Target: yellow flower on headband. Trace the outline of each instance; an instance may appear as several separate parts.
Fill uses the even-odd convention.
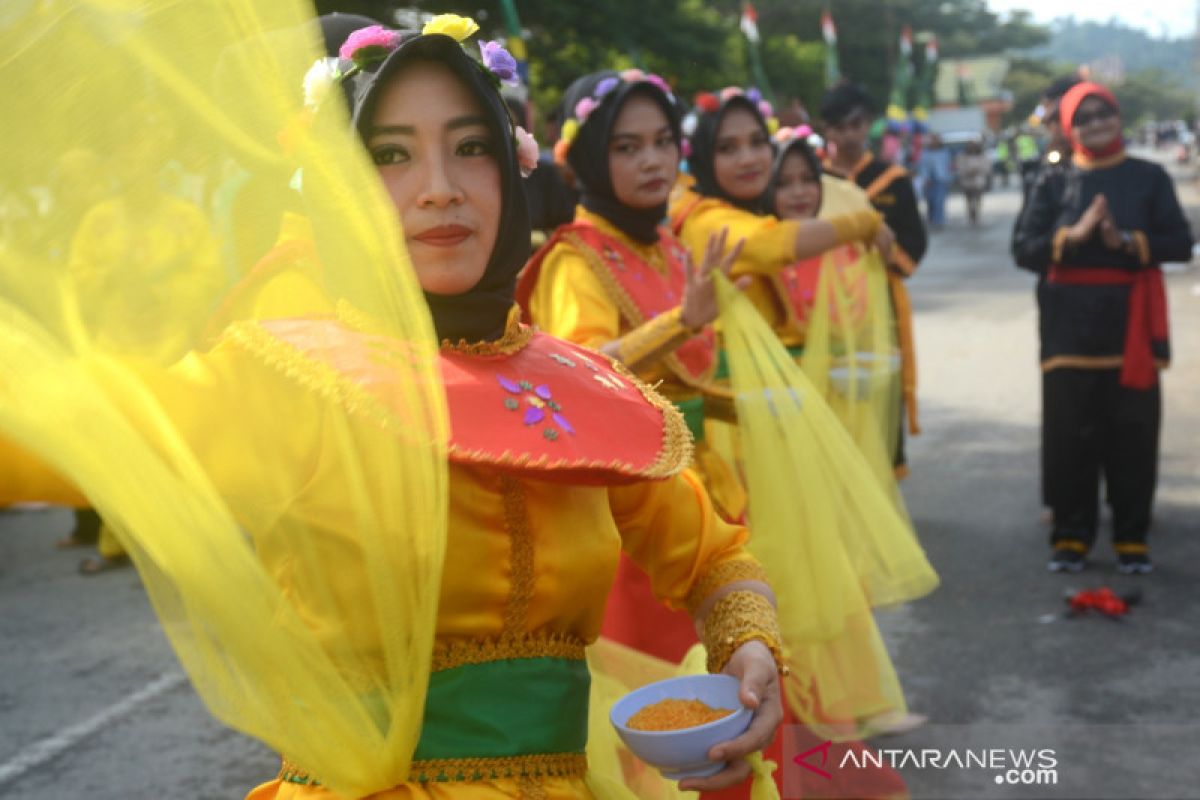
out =
[[[422,30],[422,34],[440,34],[448,36],[459,42],[464,41],[479,30],[479,26],[473,19],[453,14],[442,14],[435,17],[425,24]]]
[[[579,129],[579,123],[575,118],[571,118],[564,122],[560,131],[560,138],[569,143],[573,141],[577,134]]]
[[[766,121],[767,129],[770,134],[776,133],[780,127],[780,123],[778,118],[771,116]]]

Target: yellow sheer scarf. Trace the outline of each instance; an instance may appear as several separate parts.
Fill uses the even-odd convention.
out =
[[[766,568],[776,594],[787,659],[792,672],[785,681],[786,699],[800,721],[838,739],[860,736],[871,716],[905,709],[903,694],[871,613],[871,599],[898,587],[908,598],[930,591],[937,579],[893,502],[844,426],[751,303],[726,280],[719,280],[720,316],[738,414],[738,430],[749,497],[750,550]],[[920,585],[904,585],[900,576],[917,576]],[[900,543],[894,551],[886,543]]]
[[[80,488],[105,517],[136,564],[171,643],[208,708],[226,723],[264,741],[346,796],[362,796],[404,782],[420,730],[445,542],[446,424],[432,325],[401,244],[396,215],[335,97],[315,116],[302,106],[304,73],[321,53],[309,6],[295,0],[86,1],[74,3],[30,2],[0,14],[0,100],[9,116],[0,135],[4,184],[0,206],[0,435]],[[211,347],[198,338],[225,291],[278,236],[283,208],[297,208],[311,221],[323,271],[321,313],[353,306],[373,322],[341,356],[384,373],[404,418],[374,415],[339,376],[337,364],[319,366],[270,335],[253,315],[234,319]],[[261,198],[221,229],[221,206],[250,178]],[[263,242],[262,251],[224,245]],[[303,193],[288,187],[300,169]],[[80,173],[79,163],[110,166]]]

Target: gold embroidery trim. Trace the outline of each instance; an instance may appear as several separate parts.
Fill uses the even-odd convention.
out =
[[[584,641],[574,637],[557,634],[542,633],[516,636],[505,636],[483,639],[467,639],[435,644],[431,669],[432,673],[464,666],[506,660],[540,658],[556,658],[581,661],[586,658]]]
[[[1118,542],[1113,545],[1115,551],[1119,554],[1131,555],[1138,554],[1148,554],[1148,545],[1142,543]]]
[[[515,304],[509,312],[504,333],[501,338],[494,341],[472,342],[460,340],[457,344],[444,339],[441,343],[441,349],[473,356],[490,356],[511,355],[520,351],[528,345],[535,333],[531,327],[520,325],[520,309]]]
[[[603,256],[574,233],[563,235],[563,240],[580,254],[607,294],[617,307],[619,313],[633,330],[625,336],[631,335],[648,322],[629,294],[615,277]],[[716,366],[716,357],[705,375],[693,376],[671,351],[661,354],[658,360],[664,363],[673,374],[688,386],[702,390],[709,389]],[[676,347],[684,343],[689,334],[681,325],[678,333],[682,337]],[[638,366],[638,359],[626,358],[622,344],[622,356],[630,366]],[[662,273],[669,275],[664,257]],[[652,323],[672,312],[665,312],[650,322]],[[676,306],[673,312],[681,313],[681,306]]]
[[[464,781],[511,778],[523,779],[557,777],[583,777],[587,770],[587,759],[584,754],[566,753],[550,754],[532,754],[506,757],[482,758],[444,759],[414,761],[410,773],[410,780],[423,783],[431,781]]]
[[[1088,545],[1079,540],[1072,539],[1062,539],[1052,543],[1055,550],[1067,550],[1087,555],[1089,549]]]
[[[880,199],[877,195],[885,189],[893,182],[898,179],[907,176],[907,170],[898,164],[893,164],[888,167],[867,186],[864,190],[868,197],[873,203]],[[860,169],[856,169],[853,179],[855,183]]]
[[[504,614],[504,624],[502,638],[524,635],[528,615],[528,609],[534,593],[534,553],[532,537],[529,525],[524,490],[520,482],[510,475],[501,474],[500,480],[505,530],[510,540],[510,586]]]
[[[495,779],[533,779],[553,777],[580,778],[587,772],[587,759],[584,754],[566,753],[532,754],[506,757],[416,760],[411,763],[409,782],[453,782]],[[311,777],[296,764],[284,757],[277,778],[283,782],[320,786],[320,781]]]
[[[1114,369],[1123,367],[1123,356],[1089,356],[1066,355],[1052,357],[1042,362],[1041,368],[1044,373],[1061,368],[1096,369]],[[1168,369],[1170,365],[1169,360],[1155,358],[1154,363],[1156,368],[1162,370]]]
[[[790,672],[784,663],[782,648],[782,638],[775,609],[768,598],[761,594],[751,591],[734,591],[719,600],[703,621],[704,632],[703,643],[707,652],[707,668],[710,673],[720,673],[739,646],[753,640],[761,641],[771,652],[781,673],[785,675]]]
[[[685,605],[689,613],[693,613],[716,591],[727,585],[742,581],[758,581],[769,584],[765,570],[757,560],[739,559],[720,562],[701,574],[692,587],[685,601]]]
[[[402,433],[409,428],[388,406],[329,365],[306,355],[298,348],[279,339],[257,324],[243,321],[232,324],[227,328],[223,338],[235,344],[305,388],[390,432]]]
[[[675,475],[688,466],[692,460],[694,447],[692,436],[683,416],[674,404],[639,379],[619,361],[598,352],[599,357],[606,359],[612,369],[635,386],[647,401],[659,410],[663,418],[663,430],[662,445],[658,456],[653,464],[640,472],[641,476],[650,479],[664,479]]]
[[[621,360],[633,369],[660,353],[671,350],[683,343],[692,334],[684,328],[681,319],[681,308],[677,307],[633,329],[619,339],[618,344]]]

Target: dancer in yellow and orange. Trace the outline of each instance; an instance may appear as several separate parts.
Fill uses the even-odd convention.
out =
[[[37,323],[0,305],[0,385],[6,392],[0,424],[6,439],[4,491],[70,498],[72,481],[116,525],[195,684],[214,712],[287,756],[279,777],[251,792],[252,798],[620,797],[586,769],[588,671],[583,648],[595,639],[619,554],[623,549],[648,571],[659,599],[692,612],[708,647],[709,668],[737,676],[755,717],[745,735],[717,745],[710,756],[729,765],[711,778],[684,781],[684,790],[739,784],[751,771],[743,757],[765,745],[777,728],[781,644],[770,590],[744,546],[745,529],[720,520],[700,483],[684,472],[692,452],[685,422],[670,403],[605,355],[523,327],[513,312],[513,291],[530,239],[519,174],[534,163],[536,144],[510,122],[495,84],[512,76],[513,61],[497,43],[483,43],[481,64],[461,46],[478,26],[447,14],[418,32],[368,28],[350,36],[338,61],[317,63],[318,74],[354,85],[353,121],[366,153],[347,151],[338,115],[304,114],[277,83],[284,70],[265,49],[247,51],[247,63],[267,67],[254,83],[258,103],[275,103],[302,165],[312,251],[329,268],[311,273],[324,293],[306,314],[234,318],[215,339],[168,369],[50,338]],[[150,39],[131,26],[127,52],[83,26],[56,31],[57,44],[88,63],[145,55],[179,81],[168,114],[217,113],[209,166],[230,141],[255,154],[269,152],[274,133],[240,127],[235,106],[209,104],[203,88],[187,83],[219,42],[261,17],[202,3],[166,6]],[[93,85],[118,107],[122,90],[99,70]],[[256,9],[264,21],[288,17],[275,0]],[[110,445],[122,448],[122,470],[108,469]],[[137,268],[167,267],[146,250]],[[61,423],[87,418],[85,431]],[[231,309],[260,309],[252,299]]]

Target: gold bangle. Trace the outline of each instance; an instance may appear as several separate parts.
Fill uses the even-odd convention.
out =
[[[873,210],[862,210],[855,212],[831,217],[828,221],[834,229],[837,244],[844,244],[872,240],[877,233],[882,222],[882,214]]]
[[[682,307],[676,307],[633,329],[618,340],[618,350],[620,361],[632,368],[651,358],[663,355],[694,334],[682,322]]]
[[[707,668],[710,673],[718,673],[722,671],[735,651],[749,640],[760,640],[771,652],[781,673],[786,675],[789,671],[784,663],[780,630],[775,609],[769,599],[758,592],[743,590],[732,592],[720,599],[704,619],[704,643],[707,653]]]

